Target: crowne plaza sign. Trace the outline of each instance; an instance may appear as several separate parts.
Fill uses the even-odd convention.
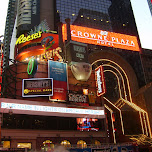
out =
[[[140,51],[140,50],[137,39],[135,36],[133,36],[122,34],[112,32],[104,31],[97,29],[90,28],[79,26],[74,25],[70,25],[71,35],[71,39],[74,41],[91,44],[100,45],[110,47],[118,48],[123,49],[136,51]],[[62,28],[63,40],[66,40],[67,38],[67,29],[66,24],[63,24]]]

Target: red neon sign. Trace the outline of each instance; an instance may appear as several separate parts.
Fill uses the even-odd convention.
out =
[[[74,41],[76,41],[84,43],[99,45],[110,47],[118,48],[123,49],[136,51],[140,51],[140,50],[137,39],[135,36],[133,36],[122,34],[112,32],[104,31],[96,29],[84,27],[74,25],[70,25],[71,33],[71,39]],[[66,40],[67,38],[66,25],[65,23],[62,27],[63,40]]]
[[[104,94],[105,92],[105,81],[104,80],[103,69],[101,65],[95,69],[95,76],[97,91],[97,96],[100,96]]]

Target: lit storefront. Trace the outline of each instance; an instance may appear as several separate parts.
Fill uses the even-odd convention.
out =
[[[135,37],[125,36],[111,33],[115,35],[110,42],[110,36],[107,31],[105,38],[100,31],[98,35],[98,40],[95,36],[99,32],[86,28],[86,33],[82,27],[77,27],[72,26],[71,35],[71,39],[76,41],[69,41],[66,46],[67,54],[63,56],[63,52],[58,43],[59,39],[57,34],[53,34],[38,32],[35,34],[27,36],[21,35],[16,42],[16,60],[21,61],[26,64],[19,63],[20,68],[17,72],[22,81],[18,81],[11,86],[15,85],[20,89],[15,93],[20,97],[16,100],[12,99],[1,99],[1,113],[9,113],[9,107],[13,111],[14,119],[16,120],[24,114],[24,121],[28,120],[33,123],[34,119],[34,129],[39,129],[50,130],[47,136],[42,132],[38,136],[36,130],[33,138],[29,143],[28,140],[21,142],[16,140],[18,148],[32,147],[32,144],[36,144],[38,149],[52,148],[52,146],[60,141],[60,144],[65,146],[76,145],[80,148],[87,148],[87,144],[95,144],[100,145],[100,143],[105,143],[110,136],[111,142],[116,143],[119,141],[117,133],[118,131],[123,137],[126,133],[126,127],[123,121],[125,115],[121,109],[125,104],[139,113],[139,122],[143,126],[139,132],[144,133],[151,137],[149,125],[148,124],[148,116],[146,112],[132,102],[131,92],[130,90],[129,81],[123,68],[116,63],[110,64],[106,64],[108,60],[101,60],[103,64],[93,67],[99,60],[95,60],[91,64],[89,63],[87,45],[82,43],[94,43],[94,41],[105,41],[101,44],[108,47],[115,47],[127,49],[131,49],[134,51],[139,51],[138,43]],[[105,79],[107,72],[115,73],[118,82],[119,92],[119,100],[115,103],[111,102],[105,95],[107,91]],[[63,25],[63,39],[66,40],[65,25]],[[18,126],[18,124],[15,120],[13,124],[19,129],[23,127],[22,125]],[[32,127],[25,124],[24,129],[32,129]],[[45,126],[48,120],[52,126],[53,127]],[[116,119],[119,123],[115,122],[116,114],[120,116]],[[118,43],[118,37],[122,37],[120,41]],[[63,125],[64,121],[70,125]],[[19,130],[19,135],[25,138],[20,132]],[[67,62],[62,62],[64,57]],[[147,122],[143,121],[144,117],[146,118]],[[66,130],[66,136],[62,130]],[[104,123],[107,118],[108,124]],[[78,137],[82,140],[76,141]],[[53,126],[50,122],[55,122]],[[11,124],[6,124],[12,128]],[[57,130],[54,134],[52,130]],[[118,80],[121,76],[122,81]],[[104,99],[104,105],[101,103]],[[3,136],[7,137],[4,132]],[[48,144],[45,140],[50,141]],[[76,37],[76,33],[80,34]],[[92,35],[92,39],[88,37]],[[118,123],[121,127],[117,127]],[[76,134],[72,131],[76,130]],[[90,30],[90,35],[87,31]],[[80,30],[76,32],[77,28]],[[11,65],[13,70],[15,68]],[[57,119],[56,122],[53,120]],[[107,126],[107,132],[106,129],[106,124]],[[72,127],[72,122],[74,126]]]

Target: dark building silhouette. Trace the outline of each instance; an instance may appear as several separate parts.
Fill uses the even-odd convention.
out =
[[[82,8],[83,9],[80,9],[77,17],[72,24],[75,25],[88,27],[92,28],[101,29],[102,27],[102,30],[112,31],[111,27],[111,23],[109,17],[109,15],[102,12],[96,11],[91,10]]]
[[[136,35],[137,37],[137,32],[136,25],[134,17],[132,10],[130,1],[128,0],[112,0],[111,6],[110,6],[108,10],[110,18],[113,31],[115,32],[131,35]]]

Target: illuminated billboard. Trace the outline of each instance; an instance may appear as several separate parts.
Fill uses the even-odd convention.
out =
[[[22,97],[31,97],[46,96],[52,96],[53,94],[53,79],[51,78],[34,78],[30,79],[23,79],[22,90]]]
[[[97,96],[100,96],[105,93],[105,85],[103,73],[103,69],[101,65],[95,69],[95,76],[96,82],[97,92]]]
[[[152,8],[152,5],[149,1],[149,5],[147,0],[141,0],[139,1],[135,0],[131,0],[131,3],[134,16],[135,19],[138,32],[140,41],[141,43],[141,47],[143,48],[152,50],[152,45],[151,41],[152,37],[152,15],[150,9],[151,6]]]
[[[98,119],[86,118],[79,118],[75,119],[77,120],[77,130],[84,131],[99,131],[99,128]]]
[[[48,60],[48,57],[56,59],[62,60],[62,58],[59,54],[59,52],[63,51],[59,48],[59,38],[58,34],[46,33],[44,33],[40,31],[37,32],[37,33],[26,35],[24,34],[20,35],[16,42],[15,57],[15,59],[21,61],[25,59],[33,56],[42,55],[43,57],[45,56]]]
[[[105,46],[110,47],[118,48],[123,49],[136,51],[140,51],[140,50],[137,39],[135,36],[133,36],[122,34],[105,31],[104,31],[97,29],[90,28],[79,26],[74,25],[70,25],[71,33],[71,39],[74,41],[90,44]],[[67,33],[66,24],[65,24],[62,26],[63,40],[66,40],[67,38]]]
[[[49,78],[53,78],[53,96],[50,97],[50,100],[55,101],[53,100],[58,101],[66,101],[67,99],[67,64],[65,63],[63,63],[55,61],[49,60],[48,63],[48,76]]]

